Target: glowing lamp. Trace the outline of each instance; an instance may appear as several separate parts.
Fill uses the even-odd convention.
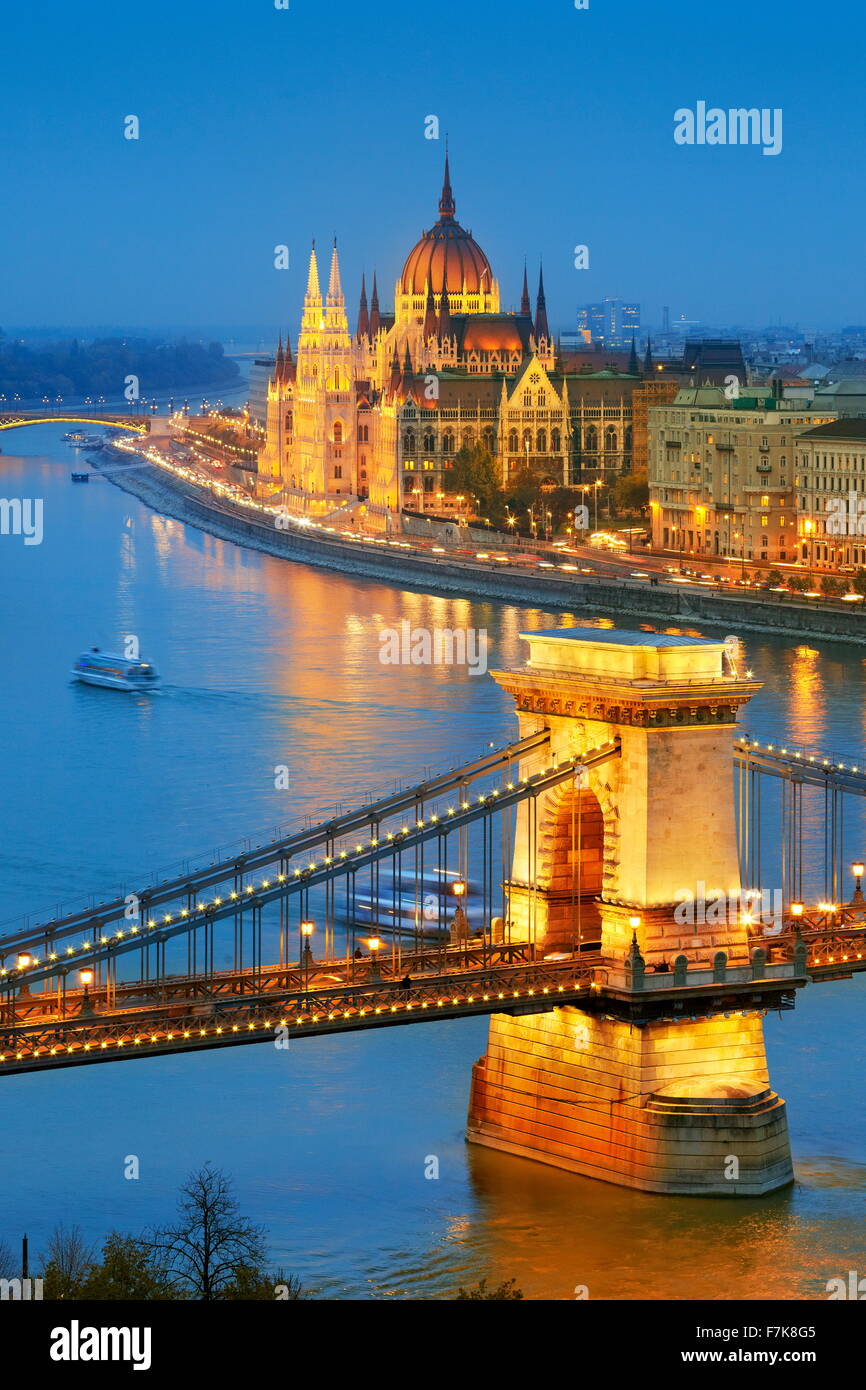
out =
[[[31,958],[30,954],[25,952],[26,953],[19,953],[17,957],[17,969],[22,970],[28,968],[31,963]]]
[[[452,884],[452,891],[455,896],[459,898],[466,894],[467,886],[465,882],[457,880]]]
[[[300,923],[301,934],[306,938],[309,938],[313,933],[315,929],[315,923],[310,920],[305,920]]]
[[[640,927],[642,918],[636,914],[629,917],[629,925],[635,932]]]
[[[373,954],[378,951],[382,945],[382,940],[378,937],[372,937],[367,940],[368,947]]]
[[[790,913],[793,918],[802,918],[804,911],[804,904],[798,901],[790,903]]]
[[[79,974],[80,983],[85,987],[90,985],[93,981],[93,971],[89,969],[82,969]]]

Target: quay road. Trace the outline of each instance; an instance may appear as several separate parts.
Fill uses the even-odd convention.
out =
[[[111,468],[111,480],[163,513],[180,518],[224,538],[270,554],[422,590],[573,610],[589,608],[670,623],[703,621],[735,630],[773,631],[813,640],[828,638],[866,645],[866,615],[859,597],[854,601],[760,589],[729,577],[727,584],[702,574],[686,575],[660,557],[622,557],[558,543],[519,549],[495,534],[488,545],[476,541],[461,547],[438,545],[431,540],[363,533],[335,517],[319,521],[278,511],[252,499],[232,481],[171,457],[170,450],[118,441],[111,451],[116,459],[136,457],[154,467]]]

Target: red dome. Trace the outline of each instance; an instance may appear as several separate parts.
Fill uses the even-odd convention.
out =
[[[488,259],[475,240],[455,219],[455,206],[450,183],[448,158],[446,153],[444,185],[439,205],[440,217],[436,224],[422,236],[407,258],[401,277],[402,293],[424,295],[429,284],[435,296],[439,296],[445,284],[450,292],[461,293],[464,286],[469,293],[492,290],[493,275]]]

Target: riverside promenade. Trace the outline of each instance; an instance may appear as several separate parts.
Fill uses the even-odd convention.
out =
[[[663,582],[652,587],[643,579],[594,576],[530,567],[511,560],[502,563],[422,550],[380,537],[342,534],[287,518],[280,527],[260,509],[237,504],[159,465],[137,462],[125,469],[114,466],[123,456],[105,450],[95,468],[111,460],[110,481],[161,513],[187,522],[212,535],[276,557],[364,577],[420,591],[541,607],[551,610],[619,616],[671,624],[696,623],[736,630],[783,634],[812,641],[839,641],[866,647],[866,613],[857,606],[824,600],[819,608],[791,596],[720,593],[693,586]]]

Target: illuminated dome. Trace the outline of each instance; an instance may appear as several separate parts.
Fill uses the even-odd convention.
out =
[[[428,284],[437,298],[446,284],[450,297],[465,290],[466,294],[489,294],[493,285],[493,275],[488,259],[473,237],[456,221],[454,200],[450,182],[448,157],[446,152],[444,183],[439,204],[440,217],[434,226],[422,236],[407,258],[397,287],[403,295],[426,295]]]

